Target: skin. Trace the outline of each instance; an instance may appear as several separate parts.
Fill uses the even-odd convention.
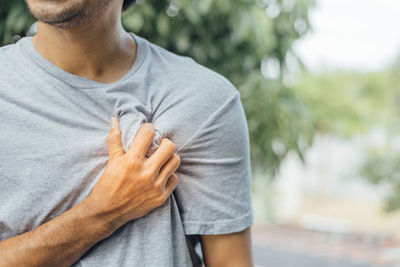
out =
[[[251,246],[251,230],[252,229],[248,228],[243,231],[235,233],[222,235],[201,235],[202,250],[206,266],[219,267],[249,267],[253,266]]]
[[[107,138],[109,160],[104,172],[88,197],[83,201],[66,212],[30,231],[5,240],[0,243],[0,266],[70,266],[82,256],[88,249],[101,240],[109,236],[120,227],[129,221],[142,217],[155,208],[161,206],[177,186],[179,179],[175,172],[180,163],[180,157],[174,153],[175,145],[167,138],[162,139],[158,148],[148,159],[145,155],[155,135],[154,126],[146,122],[139,130],[129,150],[125,153],[121,140],[121,133],[118,120],[114,119],[113,127]]]
[[[149,159],[145,155],[154,137],[154,126],[147,122],[139,130],[128,152],[124,152],[121,141],[121,132],[116,118],[107,139],[109,158],[106,169],[88,197],[70,210],[30,231],[0,242],[0,266],[70,266],[75,262],[96,243],[109,236],[120,227],[129,221],[141,217],[163,204],[177,186],[179,179],[175,172],[180,163],[180,157],[175,153],[175,144],[170,140],[164,137],[156,151]],[[122,0],[27,0],[28,6],[34,16],[39,20],[38,33],[31,39],[35,49],[51,62],[66,71],[101,83],[111,83],[120,79],[131,67],[136,58],[137,48],[135,40],[121,27],[121,16]],[[202,249],[206,266],[211,267],[238,266],[242,267],[253,266],[250,235],[250,227],[241,232],[221,235],[201,235]]]
[[[33,38],[32,42],[37,51],[51,62],[64,70],[73,74],[104,83],[110,83],[119,80],[131,67],[136,58],[137,46],[135,41],[123,28],[121,22],[121,12],[122,0],[27,0],[28,7],[33,15],[39,19],[44,19],[47,23],[39,20],[38,27],[38,32]]]

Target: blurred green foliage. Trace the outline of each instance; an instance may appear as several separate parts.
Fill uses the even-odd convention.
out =
[[[0,9],[0,46],[13,42],[12,41],[13,36],[18,35],[23,36],[29,28],[32,23],[33,23],[33,19],[30,15],[27,9],[23,0],[5,0],[1,2]]]
[[[313,128],[307,108],[296,96],[291,89],[283,85],[282,79],[287,69],[287,56],[294,53],[291,48],[293,42],[306,33],[309,28],[308,13],[313,4],[313,0],[176,0],[164,1],[148,0],[139,1],[123,14],[123,23],[124,27],[173,52],[194,58],[197,62],[214,70],[228,78],[240,90],[248,121],[250,136],[253,168],[274,175],[278,169],[281,161],[289,151],[294,150],[301,156],[303,151],[312,142]],[[263,62],[269,59],[278,61],[278,73],[276,77],[268,78],[263,75],[260,68]]]
[[[374,184],[383,184],[390,187],[389,194],[387,198],[385,207],[386,211],[391,211],[400,210],[400,124],[400,60],[398,60],[399,63],[395,65],[393,69],[385,73],[391,77],[391,84],[387,83],[380,87],[382,95],[389,90],[391,100],[386,102],[385,108],[388,110],[386,118],[382,121],[385,128],[385,142],[382,144],[368,147],[366,152],[367,156],[365,161],[361,169],[361,175]],[[375,82],[374,86],[379,87]]]
[[[390,190],[386,200],[385,210],[389,212],[394,211],[400,209],[400,151],[391,149],[390,145],[379,148],[371,149],[368,154],[367,158],[361,169],[361,175],[367,179],[370,182],[374,184],[384,184],[390,186]]]
[[[312,120],[318,132],[322,134],[326,133],[339,135],[345,137],[349,137],[355,134],[361,133],[365,133],[372,127],[376,125],[389,126],[396,115],[396,107],[398,100],[398,80],[396,75],[389,71],[384,71],[373,73],[364,73],[350,72],[330,71],[325,73],[313,74],[304,71],[299,77],[299,81],[293,87],[297,97],[303,101],[311,111],[312,116]]]
[[[360,169],[361,177],[374,184],[384,184],[390,187],[385,208],[386,212],[400,209],[400,140],[398,136],[400,130],[400,80],[400,67],[396,66],[389,70],[372,73],[365,73],[330,71],[324,73],[314,74],[304,72],[299,76],[299,80],[294,87],[297,98],[304,102],[309,108],[314,126],[320,134],[332,134],[344,137],[350,137],[356,134],[368,134],[373,127],[383,129],[385,142],[376,146],[370,143],[365,149],[365,160]],[[398,147],[394,149],[397,141]]]

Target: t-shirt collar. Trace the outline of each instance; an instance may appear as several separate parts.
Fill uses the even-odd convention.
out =
[[[62,69],[48,60],[37,51],[33,45],[32,41],[32,37],[25,37],[18,41],[17,44],[25,55],[37,65],[45,71],[56,78],[65,82],[69,84],[74,87],[85,89],[104,87],[115,86],[121,83],[133,75],[139,69],[143,62],[146,56],[148,42],[145,39],[131,32],[128,33],[136,40],[137,48],[137,52],[135,60],[132,66],[128,72],[119,80],[111,83],[103,83],[70,73]]]

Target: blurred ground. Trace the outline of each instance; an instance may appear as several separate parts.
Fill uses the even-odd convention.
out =
[[[273,226],[255,225],[252,229],[252,237],[255,263],[257,267],[267,267],[271,266],[276,267],[400,267],[400,241],[387,236],[352,234],[341,234],[307,230],[293,226]]]

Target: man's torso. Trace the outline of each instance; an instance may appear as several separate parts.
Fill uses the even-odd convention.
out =
[[[208,81],[204,80],[211,72],[198,66],[190,59],[173,55],[154,47],[139,37],[137,58],[133,67],[120,81],[107,85],[88,80],[62,71],[56,68],[32,50],[30,39],[24,38],[16,44],[0,50],[0,165],[0,241],[30,230],[59,215],[80,202],[87,196],[103,172],[108,160],[106,140],[110,127],[110,116],[119,116],[124,149],[128,149],[138,129],[145,121],[153,123],[157,131],[153,151],[162,136],[169,137],[176,145],[178,151],[193,135],[214,110],[206,108],[220,105],[207,103],[209,99],[229,98],[234,92],[227,90],[219,92],[210,91],[196,92],[200,88],[205,88]],[[178,202],[173,194],[165,204],[143,217],[128,223],[116,231],[113,235],[97,244],[77,262],[76,266],[192,266]],[[185,176],[185,167],[176,170],[178,175]],[[181,192],[185,192],[185,182],[181,186]]]

